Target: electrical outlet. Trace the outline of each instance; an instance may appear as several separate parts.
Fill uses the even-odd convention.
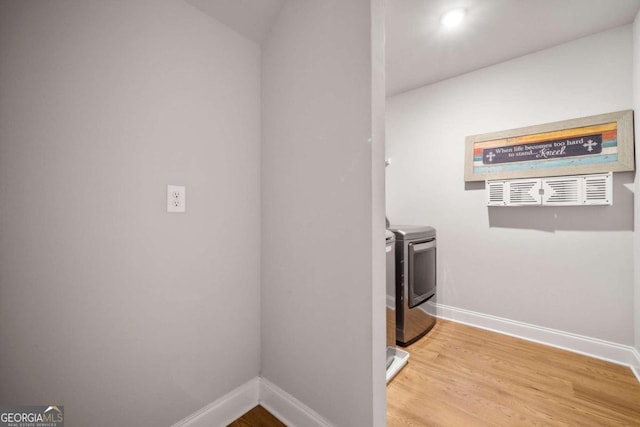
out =
[[[167,185],[167,212],[174,213],[182,213],[186,212],[186,190],[185,186]]]

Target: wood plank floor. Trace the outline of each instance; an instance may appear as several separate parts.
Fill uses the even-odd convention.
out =
[[[229,425],[228,427],[287,427],[264,408],[261,406],[255,406],[253,409],[246,413],[240,418]]]
[[[431,332],[424,338],[405,349],[411,354],[408,364],[387,386],[387,423],[389,427],[434,426],[640,426],[640,384],[628,368],[573,353],[448,321],[438,320]],[[230,425],[232,427],[281,427],[286,426],[260,406],[258,406]]]
[[[640,426],[640,385],[629,368],[546,346],[444,320],[439,320],[427,336],[407,348],[411,355],[408,364],[387,387],[387,421],[389,427],[424,426]]]

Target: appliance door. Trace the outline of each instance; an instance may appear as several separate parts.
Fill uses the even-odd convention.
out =
[[[409,308],[413,308],[435,295],[436,289],[436,239],[429,239],[431,240],[412,242],[408,244],[408,259],[409,263],[408,268],[409,277],[408,284],[408,302]]]

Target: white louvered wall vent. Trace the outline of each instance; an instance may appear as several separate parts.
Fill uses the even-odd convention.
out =
[[[612,205],[612,173],[602,174],[541,178],[505,180],[495,180],[486,182],[488,206],[571,206],[594,205]]]

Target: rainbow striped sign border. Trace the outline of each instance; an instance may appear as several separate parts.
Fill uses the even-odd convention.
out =
[[[465,182],[498,179],[556,176],[610,172],[633,171],[634,165],[633,110],[605,114],[486,134],[469,136],[466,139]]]

